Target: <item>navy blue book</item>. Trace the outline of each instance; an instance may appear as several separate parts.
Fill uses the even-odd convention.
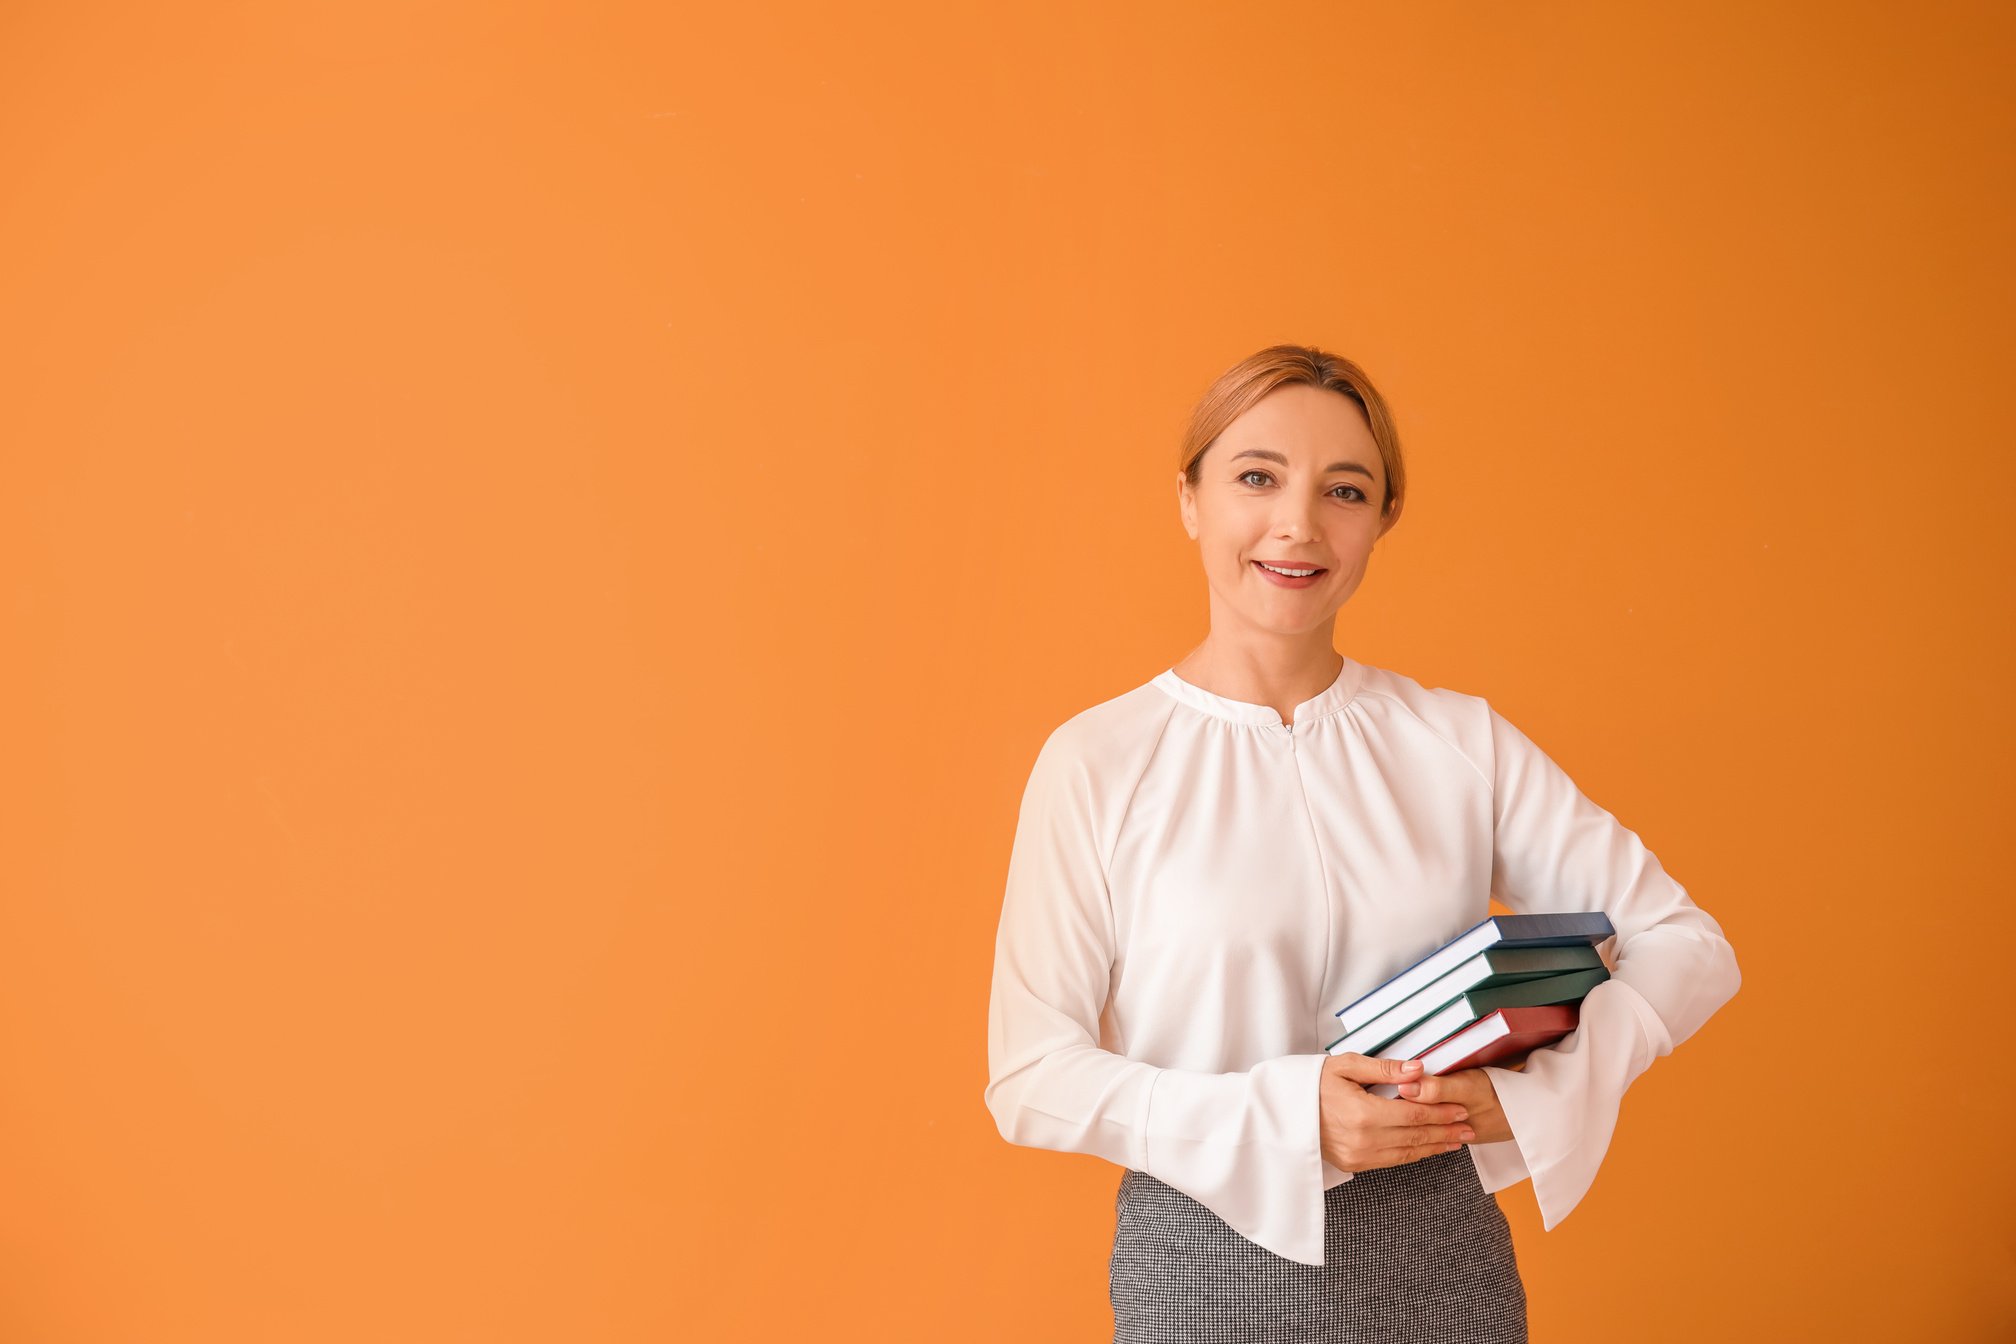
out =
[[[1489,917],[1382,983],[1335,1014],[1346,1033],[1358,1029],[1478,953],[1497,947],[1561,946],[1599,943],[1615,934],[1607,913],[1599,911],[1502,915]]]

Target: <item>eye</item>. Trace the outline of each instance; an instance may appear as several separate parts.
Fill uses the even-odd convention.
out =
[[[1262,469],[1251,469],[1242,473],[1236,478],[1239,483],[1258,486],[1271,483],[1271,475]],[[1350,492],[1345,498],[1351,502],[1365,502],[1368,498],[1360,488],[1346,483],[1333,488],[1332,495],[1339,489]],[[1257,482],[1250,479],[1254,477],[1261,478]]]

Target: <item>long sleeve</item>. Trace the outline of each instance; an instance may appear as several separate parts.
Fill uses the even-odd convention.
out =
[[[1285,1258],[1308,1264],[1323,1263],[1324,1209],[1319,1117],[1322,1053],[1260,1060],[1244,1072],[1212,1073],[1157,1066],[1102,1048],[1099,1026],[1116,964],[1116,926],[1107,881],[1109,849],[1130,794],[1100,773],[1111,764],[1087,754],[1085,744],[1060,728],[1044,743],[1025,788],[1011,853],[997,938],[989,1011],[989,1073],[984,1099],[1003,1137],[1016,1144],[1093,1155],[1145,1172],[1196,1199],[1249,1239]],[[1212,1004],[1198,1004],[1200,1015],[1219,1010]]]
[[[1545,1230],[1555,1227],[1586,1194],[1608,1148],[1625,1092],[1634,1079],[1700,1028],[1741,985],[1735,954],[1718,923],[1691,900],[1634,833],[1582,794],[1565,772],[1520,731],[1491,709],[1494,830],[1492,893],[1516,913],[1603,909],[1616,932],[1613,973],[1581,1002],[1578,1028],[1560,1041],[1529,1054],[1522,1071],[1486,1066],[1514,1137],[1510,1141],[1471,1145],[1483,1188],[1492,1192],[1531,1176]]]

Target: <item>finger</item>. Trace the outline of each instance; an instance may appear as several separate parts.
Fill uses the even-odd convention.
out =
[[[1391,1128],[1401,1128],[1454,1123],[1469,1119],[1469,1107],[1457,1102],[1422,1103],[1380,1098],[1367,1098],[1372,1101],[1381,1103],[1376,1112],[1373,1122]]]
[[[1487,1087],[1480,1069],[1470,1069],[1424,1077],[1413,1087],[1403,1084],[1396,1090],[1406,1099],[1434,1102],[1441,1101],[1462,1101],[1467,1097],[1478,1096]]]
[[[1368,1085],[1383,1083],[1401,1083],[1420,1079],[1422,1066],[1419,1060],[1392,1060],[1372,1058],[1356,1052],[1345,1052],[1333,1058],[1337,1061],[1336,1072],[1353,1081]]]
[[[1396,1149],[1409,1149],[1417,1147],[1472,1142],[1476,1137],[1474,1128],[1466,1119],[1444,1123],[1404,1127],[1401,1131],[1387,1133],[1384,1137],[1388,1147]]]
[[[1362,1065],[1362,1072],[1368,1082],[1389,1082],[1399,1084],[1418,1081],[1422,1075],[1423,1066],[1419,1060],[1397,1060],[1366,1057],[1361,1055],[1357,1057]]]
[[[1456,1090],[1457,1085],[1453,1075],[1424,1075],[1410,1082],[1402,1082],[1397,1089],[1399,1095],[1410,1100],[1437,1101],[1448,1099]]]

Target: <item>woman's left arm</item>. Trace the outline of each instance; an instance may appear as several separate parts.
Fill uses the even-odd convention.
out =
[[[1483,1189],[1493,1192],[1531,1176],[1545,1229],[1556,1227],[1588,1191],[1607,1150],[1626,1088],[1653,1063],[1695,1033],[1741,985],[1735,953],[1717,921],[1695,904],[1632,830],[1584,796],[1567,774],[1522,732],[1490,708],[1494,828],[1493,895],[1518,914],[1603,909],[1615,929],[1615,967],[1580,1003],[1578,1028],[1559,1041],[1529,1053],[1521,1070],[1484,1066],[1512,1138],[1471,1145]]]

